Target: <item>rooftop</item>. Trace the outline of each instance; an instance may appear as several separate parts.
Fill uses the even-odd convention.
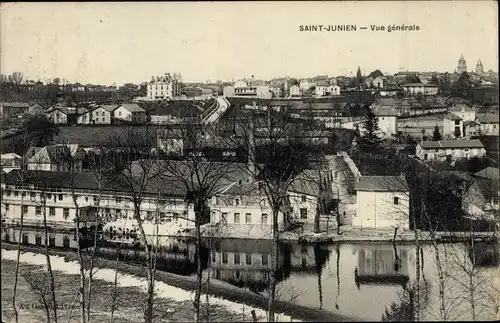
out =
[[[450,111],[457,112],[466,111],[468,112],[475,111],[474,109],[465,104],[463,104],[459,103],[461,104],[456,104],[452,106],[449,110]]]
[[[145,112],[145,110],[137,104],[133,103],[125,103],[127,104],[122,104],[118,107],[123,107],[127,110],[131,112]]]
[[[28,108],[30,107],[28,103],[22,102],[2,102],[1,101],[0,106],[5,107],[22,108]]]
[[[423,84],[425,83],[405,83],[404,86],[407,87],[438,87],[438,85],[429,83]]]
[[[453,113],[447,113],[444,117],[444,119],[455,120],[461,120],[463,119],[459,116]]]
[[[476,117],[479,122],[482,123],[499,123],[499,116],[498,114],[488,113],[476,113]]]
[[[359,180],[355,185],[355,191],[385,191],[390,192],[399,191],[403,192],[409,190],[407,183],[404,177],[400,176],[362,176]]]
[[[424,141],[418,144],[425,149],[438,149],[443,148],[441,149],[454,148],[484,148],[484,147],[480,140],[476,139],[471,140],[452,140],[430,141]]]
[[[479,177],[496,180],[499,180],[499,168],[489,167],[486,168],[474,174],[474,176]]]

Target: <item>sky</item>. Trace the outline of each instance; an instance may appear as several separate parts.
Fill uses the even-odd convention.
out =
[[[355,74],[359,65],[364,75],[378,68],[385,73],[395,73],[399,70],[453,72],[462,53],[470,70],[475,69],[476,61],[481,58],[485,70],[498,71],[498,16],[497,1],[483,1],[337,2],[249,2],[103,3],[2,3],[0,15],[0,72],[6,75],[16,71],[24,73],[26,78],[42,81],[56,77],[72,82],[120,85],[127,82],[138,83],[148,81],[154,76],[179,72],[185,82],[228,81],[254,76],[259,79],[288,76],[300,78],[321,75],[337,76]],[[300,25],[339,25],[357,25],[357,31],[317,32],[300,31]],[[387,25],[418,25],[420,30],[387,32]],[[384,26],[386,31],[371,31],[371,25]]]

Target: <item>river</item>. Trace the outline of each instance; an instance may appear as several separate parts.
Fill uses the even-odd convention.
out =
[[[280,243],[278,282],[277,294],[278,299],[313,308],[317,308],[365,320],[380,321],[385,309],[393,302],[399,302],[404,286],[416,280],[416,246],[406,243],[374,243],[302,244],[294,243]],[[460,243],[432,245],[428,243],[422,247],[421,284],[427,286],[422,288],[423,309],[421,313],[421,320],[470,320],[474,311],[476,320],[494,320],[500,287],[500,261],[498,245],[477,242],[473,245]],[[204,275],[256,293],[267,294],[270,262],[271,241],[251,240],[221,239],[213,243],[212,252],[205,246],[202,254]],[[186,275],[195,275],[195,257],[193,241],[163,237],[160,242],[162,246],[160,269]],[[55,247],[64,248],[75,247],[72,234],[53,233]],[[39,232],[26,231],[26,244],[40,244]],[[141,261],[141,253],[128,248],[126,261]],[[11,243],[17,235],[11,228],[8,235]],[[114,250],[108,245],[101,250],[112,254]],[[6,241],[5,230],[1,240]],[[439,281],[439,268],[443,274]],[[438,249],[439,263],[435,256]],[[470,293],[471,286],[475,293]]]

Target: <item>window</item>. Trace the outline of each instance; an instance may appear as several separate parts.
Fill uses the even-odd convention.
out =
[[[36,213],[35,211],[36,215],[41,215],[41,207],[40,206],[36,206]]]
[[[235,206],[239,206],[240,204],[240,200],[239,199],[235,199]]]
[[[263,224],[267,224],[268,218],[268,217],[267,213],[262,213],[261,218],[261,223]]]
[[[47,195],[47,199],[49,199],[49,200],[52,198],[52,194],[48,193]]]
[[[41,240],[42,242],[41,236],[36,236],[35,239],[35,244],[37,245],[41,245]]]
[[[55,245],[55,237],[51,237],[53,236],[49,237],[49,246],[54,247]]]
[[[23,205],[22,208],[22,214],[27,214],[28,212],[28,206]]]
[[[245,223],[251,223],[251,217],[252,219],[251,214],[252,213],[246,213],[245,216]]]
[[[223,252],[222,255],[222,263],[227,264],[228,262],[228,254],[225,252]]]
[[[424,154],[424,160],[427,160],[428,158],[428,154]]]
[[[469,150],[466,148],[463,150],[466,152]]]
[[[306,268],[307,266],[307,259],[306,258],[302,258],[302,268]]]
[[[9,204],[4,204],[5,206],[5,210],[6,212],[9,211]]]
[[[268,264],[268,254],[262,254],[262,264],[263,266],[267,266]]]
[[[63,211],[63,216],[65,220],[67,220],[69,216],[69,208],[64,208]]]
[[[222,217],[221,219],[222,223],[227,223],[227,213],[222,213]]]
[[[460,120],[455,120],[455,125],[460,125]]]
[[[24,233],[22,239],[22,244],[28,244],[29,242],[28,234]]]
[[[235,265],[239,265],[240,263],[240,255],[239,253],[235,253],[234,256],[234,263]]]
[[[59,199],[60,201],[63,200],[63,194],[59,194]]]
[[[240,213],[234,213],[234,223],[240,223]]]
[[[50,207],[49,210],[49,216],[55,216],[55,208],[54,207]]]
[[[121,197],[117,196],[115,198],[116,203],[120,203],[121,201]]]
[[[10,196],[11,195],[11,191],[10,190],[6,190],[6,196]]]
[[[306,202],[307,199],[305,195],[302,195],[301,200],[302,202]]]
[[[19,194],[19,192],[18,191],[14,191],[14,195],[16,198]]]
[[[30,197],[32,198],[36,198],[36,193],[34,192],[30,192]]]
[[[246,253],[246,263],[247,265],[251,265],[252,264],[252,260],[251,255],[250,253]]]
[[[399,197],[394,197],[394,205],[398,205],[399,203]]]
[[[153,212],[151,211],[147,211],[146,214],[146,221],[152,221],[154,219],[153,214]]]
[[[306,254],[308,253],[307,248],[307,246],[302,246],[301,249],[301,253]]]
[[[215,250],[212,250],[212,263],[215,263],[216,261],[216,255]]]
[[[301,219],[307,219],[307,209],[305,208],[301,208],[300,211],[300,215]]]

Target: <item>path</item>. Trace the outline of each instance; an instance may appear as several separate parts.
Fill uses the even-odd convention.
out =
[[[334,197],[340,199],[339,208],[340,215],[345,212],[346,216],[342,220],[344,224],[352,224],[352,218],[355,214],[356,210],[356,196],[349,193],[349,191],[353,192],[354,178],[345,162],[341,156],[330,155],[326,157],[333,177],[332,186],[332,190],[334,193]]]

